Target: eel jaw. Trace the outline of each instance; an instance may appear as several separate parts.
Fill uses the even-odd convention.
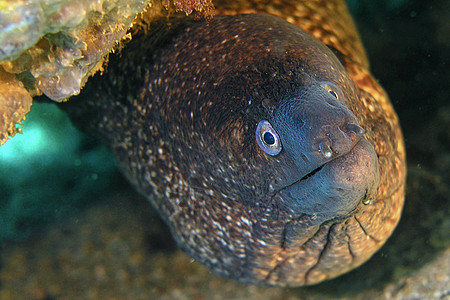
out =
[[[279,192],[281,205],[288,208],[291,212],[297,215],[305,214],[318,216],[324,221],[347,215],[354,210],[362,202],[367,205],[373,197],[374,199],[380,180],[380,174],[377,154],[371,144],[366,140],[362,139],[346,154],[331,160],[321,165],[297,181],[280,189]]]

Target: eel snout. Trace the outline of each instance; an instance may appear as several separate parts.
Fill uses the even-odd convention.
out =
[[[345,96],[341,89],[335,84],[328,82],[320,82],[305,87],[298,97],[293,97],[281,103],[275,114],[273,124],[280,137],[287,163],[283,166],[287,179],[284,186],[280,191],[284,203],[288,206],[290,211],[301,214],[313,214],[321,217],[325,220],[347,215],[362,201],[367,204],[375,195],[379,181],[379,172],[378,159],[373,147],[368,141],[363,139],[364,131],[353,114],[345,105]]]

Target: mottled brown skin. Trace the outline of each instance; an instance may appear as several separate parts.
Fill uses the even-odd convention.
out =
[[[128,178],[153,204],[170,228],[179,246],[198,261],[220,275],[247,283],[286,286],[310,285],[340,275],[362,264],[380,248],[392,232],[399,220],[404,199],[405,165],[404,147],[397,117],[385,93],[369,73],[365,54],[343,3],[330,1],[285,1],[267,6],[245,2],[237,9],[217,2],[218,13],[228,14],[259,11],[278,15],[308,31],[331,48],[337,58],[326,48],[308,40],[297,40],[297,30],[272,17],[238,17],[232,21],[217,15],[208,27],[205,22],[174,21],[169,29],[163,24],[153,25],[153,35],[135,37],[119,56],[112,56],[106,74],[89,82],[81,99],[74,99],[69,110],[75,122],[89,131],[100,135],[107,141]],[[365,130],[364,138],[376,153],[377,187],[369,202],[366,196],[348,211],[336,213],[306,213],[296,205],[292,206],[283,199],[284,180],[288,177],[282,167],[290,162],[285,154],[272,158],[258,148],[254,139],[257,121],[272,118],[278,103],[304,87],[309,79],[332,81],[346,94],[343,102]],[[332,163],[352,156],[342,153],[332,158]],[[353,149],[357,148],[354,135],[350,135]],[[270,34],[262,24],[272,27]]]

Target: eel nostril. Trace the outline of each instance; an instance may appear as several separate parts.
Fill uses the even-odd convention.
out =
[[[358,136],[362,136],[365,132],[363,128],[356,124],[352,123],[347,123],[340,128],[346,133],[353,133]]]
[[[329,141],[325,140],[323,140],[318,144],[319,148],[319,152],[326,158],[331,158],[333,152],[330,145]]]

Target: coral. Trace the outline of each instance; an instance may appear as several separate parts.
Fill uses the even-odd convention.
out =
[[[202,15],[204,15],[208,18],[214,15],[214,7],[212,3],[212,0],[173,0],[173,4],[177,12],[178,11],[184,11],[187,15],[191,14],[194,10],[198,12]],[[169,9],[170,4],[169,0],[163,0],[164,8]]]
[[[20,132],[20,128],[16,127],[16,124],[21,122],[25,117],[25,116],[30,110],[32,99],[28,92],[20,81],[19,81],[12,75],[4,71],[0,65],[0,140],[1,144],[8,139],[8,136],[13,136],[18,132]]]
[[[169,0],[38,0],[34,1],[24,0],[0,0],[0,68],[0,91],[9,91],[0,98],[0,146],[16,132],[15,125],[23,120],[31,104],[31,97],[43,94],[54,101],[61,102],[79,93],[89,76],[101,70],[108,54],[116,49],[120,41],[131,37],[129,30],[137,20],[145,19],[147,24],[153,19],[161,16],[167,11],[184,11],[187,15],[196,10],[198,15],[213,16],[214,10],[211,0],[175,0],[171,6]],[[142,19],[142,15],[148,16]]]

